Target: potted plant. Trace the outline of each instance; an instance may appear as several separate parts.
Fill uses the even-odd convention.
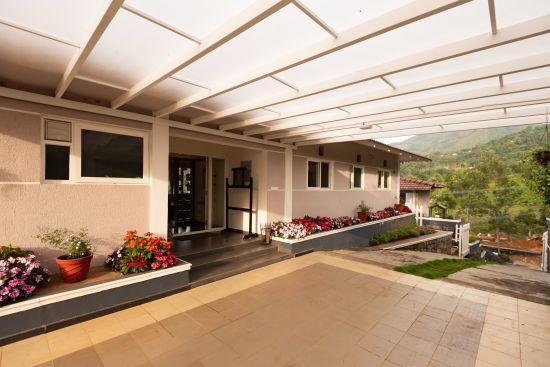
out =
[[[87,237],[88,236],[87,229],[83,228],[77,234],[65,228],[51,229],[46,228],[40,230],[40,232],[36,237],[43,243],[57,249],[63,250],[65,253],[57,257],[56,261],[60,271],[63,281],[69,283],[78,282],[86,279],[90,266],[91,261],[93,257],[93,248]]]
[[[366,205],[364,201],[362,200],[360,204],[358,205],[357,210],[358,210],[357,215],[361,222],[362,223],[366,222],[367,218],[367,213],[369,212],[371,208],[367,205]]]

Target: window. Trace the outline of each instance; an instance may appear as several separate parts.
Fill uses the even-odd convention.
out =
[[[383,189],[389,189],[390,187],[391,176],[389,170],[379,170],[378,173],[378,188]]]
[[[308,161],[308,188],[329,188],[330,184],[330,163],[326,162],[312,161]]]
[[[70,146],[66,146],[46,144],[45,147],[45,180],[69,180],[70,151]]]
[[[56,120],[45,119],[44,124],[44,179],[57,181],[70,179],[70,163],[72,134],[72,124],[68,122]]]
[[[362,189],[363,187],[363,168],[358,166],[352,166],[351,183],[351,188],[357,188]]]
[[[144,139],[141,137],[124,135],[105,132],[81,129],[81,177],[110,178],[143,178],[144,154]]]

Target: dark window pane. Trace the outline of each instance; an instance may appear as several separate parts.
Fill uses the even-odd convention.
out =
[[[378,188],[381,188],[382,186],[382,171],[378,171]]]
[[[308,162],[308,187],[318,187],[318,169],[319,163],[317,162]]]
[[[389,188],[389,173],[388,171],[384,171],[384,188]]]
[[[353,175],[354,183],[354,188],[361,188],[362,174],[362,168],[358,167],[354,167],[354,177]]]
[[[96,131],[82,130],[81,155],[81,177],[88,177],[134,178],[143,178],[143,138],[139,137],[108,133]]]
[[[321,187],[324,188],[328,188],[329,186],[329,167],[330,167],[329,163],[322,162],[321,165]]]
[[[45,180],[69,180],[69,170],[70,150],[70,146],[45,145]]]

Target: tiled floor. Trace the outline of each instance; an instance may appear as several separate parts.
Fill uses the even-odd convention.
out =
[[[139,306],[5,346],[0,348],[1,366],[193,366],[374,366],[548,366],[550,359],[550,307],[447,283],[420,278],[322,253],[314,253],[272,265]]]

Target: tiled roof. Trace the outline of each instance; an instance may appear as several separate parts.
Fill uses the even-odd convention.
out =
[[[414,179],[400,179],[400,191],[413,191],[426,190],[430,190],[438,188],[444,188],[445,186],[441,184],[434,182],[420,180]]]

